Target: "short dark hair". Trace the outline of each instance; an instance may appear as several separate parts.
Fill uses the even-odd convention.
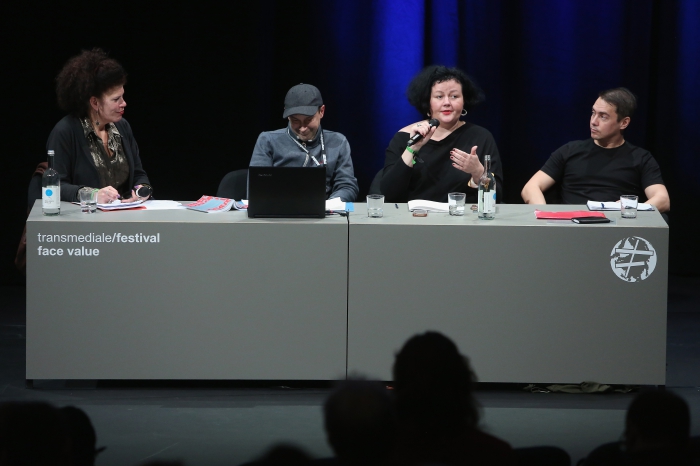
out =
[[[414,336],[408,340],[397,355],[393,369],[397,415],[400,422],[415,423],[431,435],[477,428],[479,420],[479,407],[473,395],[476,382],[476,377],[470,366],[467,358],[460,354],[454,342],[441,333],[430,331]]]
[[[92,96],[100,97],[109,90],[119,86],[123,86],[126,82],[127,74],[121,65],[116,60],[109,58],[106,52],[99,48],[95,48],[90,51],[82,51],[80,55],[71,58],[64,66],[56,78],[56,89],[59,107],[65,111],[77,117],[86,117],[89,113],[89,101]]]
[[[432,88],[435,84],[451,80],[455,80],[461,84],[464,101],[464,108],[469,109],[486,99],[484,93],[478,86],[473,79],[460,69],[456,68],[450,68],[440,65],[432,65],[425,68],[412,79],[407,89],[406,93],[409,103],[413,106],[424,116],[430,112],[430,101]]]
[[[637,100],[634,94],[628,89],[624,87],[617,88],[611,89],[599,92],[599,97],[609,104],[615,107],[617,115],[617,121],[620,121],[625,118],[633,115],[637,107]]]

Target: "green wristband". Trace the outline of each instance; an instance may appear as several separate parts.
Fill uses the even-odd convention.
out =
[[[409,145],[408,147],[407,145],[406,150],[413,155],[413,157],[412,162],[414,166],[417,163],[415,158],[417,154],[417,151],[413,150]]]

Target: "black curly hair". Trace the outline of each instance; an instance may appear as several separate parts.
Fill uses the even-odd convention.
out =
[[[90,51],[83,50],[80,55],[71,58],[64,66],[56,78],[56,90],[59,108],[77,117],[86,117],[89,113],[89,101],[92,96],[100,97],[106,92],[114,87],[123,86],[126,82],[127,74],[121,65],[116,60],[109,58],[106,52],[99,48],[95,48]]]
[[[457,68],[450,68],[440,65],[432,65],[425,68],[412,79],[407,89],[406,93],[409,103],[417,109],[421,115],[425,116],[430,113],[430,101],[432,88],[435,84],[451,80],[461,83],[465,109],[469,109],[486,99],[483,90],[464,72]]]

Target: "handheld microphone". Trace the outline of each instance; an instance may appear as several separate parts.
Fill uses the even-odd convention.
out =
[[[408,140],[407,147],[411,146],[423,138],[423,134],[417,133]],[[431,129],[430,128],[439,126],[439,121],[436,119],[430,119],[428,123],[429,123],[429,130]]]
[[[152,188],[148,186],[140,186],[136,191],[136,193],[137,197],[141,198],[145,198],[149,197],[152,193]]]

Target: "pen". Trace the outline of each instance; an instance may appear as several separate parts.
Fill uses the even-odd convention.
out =
[[[398,205],[396,202],[395,205],[396,209],[398,209]]]

